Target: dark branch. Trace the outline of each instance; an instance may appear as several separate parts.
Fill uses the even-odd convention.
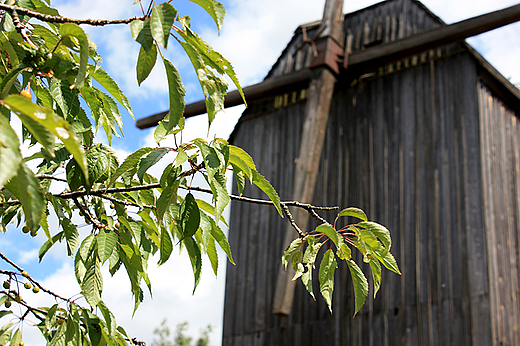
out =
[[[45,22],[56,23],[68,23],[83,24],[95,26],[101,26],[113,24],[128,24],[135,20],[145,20],[147,16],[134,17],[125,19],[108,20],[100,19],[77,19],[69,18],[61,16],[56,16],[43,14],[32,10],[17,6],[12,5],[0,4],[0,9],[4,10],[10,13],[14,16],[19,15],[25,15]]]
[[[55,176],[47,174],[37,174],[34,176],[38,179],[49,179],[59,181],[66,182],[68,181],[64,178],[55,177]]]

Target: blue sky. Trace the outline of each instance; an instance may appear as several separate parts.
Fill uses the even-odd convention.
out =
[[[222,0],[228,11],[220,37],[211,18],[196,5],[186,0],[175,0],[171,3],[180,13],[192,16],[192,26],[215,48],[225,55],[234,66],[243,87],[261,81],[285,46],[298,25],[320,19],[324,0]],[[122,272],[111,279],[105,275],[104,299],[115,313],[119,323],[132,335],[151,343],[153,330],[163,318],[167,318],[171,329],[179,322],[189,321],[192,334],[197,334],[199,329],[210,323],[217,327],[211,335],[212,345],[219,345],[221,338],[224,270],[216,280],[210,270],[205,270],[198,290],[192,297],[193,277],[189,262],[185,256],[179,256],[158,269],[152,262],[150,270],[155,299],[148,297],[132,320],[131,315],[132,305],[128,281]],[[168,105],[167,84],[159,63],[148,79],[138,88],[135,76],[135,64],[140,46],[131,39],[129,27],[122,25],[106,29],[83,27],[95,42],[105,61],[100,65],[111,74],[129,98],[137,119],[166,109]],[[46,238],[42,234],[34,239],[12,229],[0,237],[0,249],[27,269],[35,278],[64,295],[75,295],[79,290],[71,266],[72,261],[65,256],[65,247],[59,246],[48,254],[40,266],[36,263],[38,250]],[[514,83],[520,83],[520,24],[516,24],[467,40],[506,77]],[[140,14],[140,8],[130,0],[59,0],[52,3],[64,15],[77,18],[124,18]],[[452,23],[466,18],[513,5],[517,0],[424,0],[424,4],[447,23]],[[113,140],[113,144],[121,157],[143,146],[153,146],[152,130],[138,130],[122,106],[125,138]],[[184,80],[187,92],[186,103],[202,99],[202,93],[189,62],[178,45],[170,41],[166,55],[178,68]],[[218,116],[211,130],[210,137],[215,133],[225,138],[230,132],[244,107],[235,107]],[[207,118],[201,116],[189,120],[184,138],[204,137],[207,133]],[[344,12],[350,12],[377,2],[366,0],[345,0]],[[42,341],[28,328],[24,328],[25,342],[29,345],[41,345]],[[26,298],[37,304],[45,304],[44,295],[32,296]],[[221,257],[221,270],[225,267],[224,258]],[[156,167],[154,172],[159,172],[163,164]],[[104,140],[100,133],[99,140]]]

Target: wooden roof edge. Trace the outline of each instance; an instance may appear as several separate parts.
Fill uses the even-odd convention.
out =
[[[465,42],[466,47],[471,55],[476,59],[477,63],[480,68],[478,72],[479,76],[484,83],[495,93],[510,107],[520,116],[520,91],[509,79],[504,76],[489,62],[477,51],[472,46]]]

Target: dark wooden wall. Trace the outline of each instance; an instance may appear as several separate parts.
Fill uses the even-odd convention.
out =
[[[348,269],[343,265],[337,272],[334,299],[334,313],[331,317],[321,297],[315,303],[300,283],[297,287],[293,310],[286,322],[271,314],[274,287],[280,260],[284,222],[270,208],[234,203],[232,207],[230,238],[237,266],[228,266],[224,323],[224,345],[422,345],[459,344],[490,345],[493,337],[491,325],[488,250],[484,223],[480,140],[476,66],[469,54],[459,54],[446,59],[435,60],[420,66],[364,81],[354,87],[340,85],[336,90],[314,203],[320,205],[358,206],[364,209],[372,219],[386,225],[391,231],[394,242],[393,250],[403,275],[384,272],[382,287],[376,299],[370,298],[358,316],[353,319],[353,294]],[[232,140],[253,155],[261,172],[277,187],[282,198],[291,195],[293,163],[298,149],[304,102],[256,116],[246,113]],[[518,281],[518,267],[508,269],[516,274],[514,283],[504,277],[510,284],[508,294]],[[512,244],[508,253],[500,253],[501,258],[517,258]],[[246,193],[254,197],[262,195],[250,188]],[[503,328],[499,320],[493,330]],[[511,230],[512,235],[518,237],[518,231]],[[514,308],[510,303],[505,314]]]
[[[478,87],[479,95],[479,100],[481,136],[481,146],[484,206],[482,211],[485,217],[486,239],[490,282],[493,335],[493,339],[497,344],[512,345],[520,345],[520,268],[519,264],[520,242],[520,207],[519,203],[520,193],[520,125],[516,114],[502,102],[481,82]]]
[[[460,43],[375,69],[373,74],[353,79],[341,78],[336,87],[314,201],[318,205],[356,206],[365,210],[369,218],[388,226],[394,242],[392,249],[402,272],[402,277],[384,270],[382,287],[375,300],[371,295],[358,315],[353,319],[354,303],[353,290],[348,269],[342,263],[337,271],[332,316],[319,294],[315,302],[298,281],[291,315],[283,319],[271,313],[277,274],[281,265],[282,243],[286,225],[273,208],[233,202],[231,209],[230,242],[237,267],[228,264],[222,345],[520,345],[519,264],[520,198],[520,126],[517,115],[481,80],[482,58]],[[252,155],[260,172],[276,187],[283,200],[292,195],[294,161],[298,152],[305,101],[305,91],[250,103],[230,139]],[[352,33],[352,49],[361,49],[379,38],[393,40],[442,23],[415,0],[394,0],[379,4],[346,17],[346,31]],[[301,35],[295,35],[267,77],[289,73],[307,66],[310,45],[301,46]],[[258,189],[248,187],[244,195],[257,198],[264,197]],[[369,267],[363,263],[362,268],[369,277]],[[319,292],[316,276],[314,291]],[[324,214],[330,220],[336,215]]]

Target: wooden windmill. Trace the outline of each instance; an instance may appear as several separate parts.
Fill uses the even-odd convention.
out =
[[[516,178],[520,173],[520,92],[465,43],[460,43],[466,38],[520,20],[520,5],[446,26],[416,0],[387,1],[345,16],[341,15],[342,1],[327,0],[322,23],[301,26],[264,82],[244,88],[249,105],[230,139],[252,154],[260,169],[279,191],[280,195],[315,204],[356,205],[368,211],[370,217],[388,226],[392,233],[397,259],[403,273],[402,277],[385,276],[377,299],[370,298],[358,317],[352,319],[350,306],[353,296],[347,273],[339,271],[332,317],[321,301],[314,302],[300,285],[294,288],[290,274],[280,271],[279,257],[289,239],[294,238],[294,230],[258,206],[232,205],[230,240],[239,267],[228,267],[224,323],[224,345],[238,345],[455,344],[520,344],[519,262],[520,226],[520,181]],[[185,116],[191,116],[205,112],[202,101],[186,106]],[[164,113],[137,121],[140,128],[154,126]],[[240,98],[236,91],[226,97],[226,107],[240,104]],[[304,215],[294,215],[299,225],[305,227],[307,221]],[[250,197],[261,197],[251,190]]]

